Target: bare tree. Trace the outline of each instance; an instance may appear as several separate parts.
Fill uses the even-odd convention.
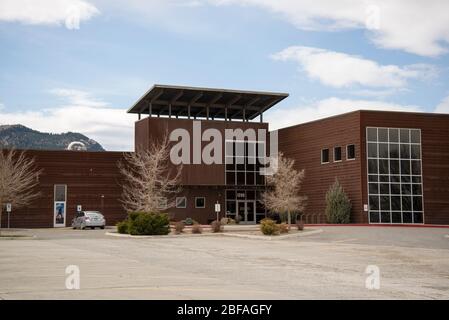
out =
[[[169,163],[170,149],[170,144],[166,133],[161,142],[153,142],[149,149],[140,149],[133,153],[128,153],[124,154],[125,160],[118,163],[119,169],[125,180],[123,187],[122,199],[121,200],[126,211],[160,212],[162,210],[175,206],[175,196],[180,190],[180,177],[183,166],[178,166],[176,170],[171,170],[175,168]]]
[[[1,231],[1,218],[3,210],[3,206],[7,203],[11,203],[14,208],[19,208],[28,205],[40,195],[40,193],[35,191],[35,188],[38,184],[38,178],[42,171],[43,170],[36,170],[34,159],[26,157],[24,152],[17,152],[13,149],[9,150],[4,150],[0,149],[0,233]]]
[[[299,194],[300,193],[301,185],[305,175],[305,170],[297,171],[294,167],[294,160],[287,158],[280,152],[277,159],[272,159],[272,161],[277,162],[277,166],[278,170],[275,174],[267,176],[267,182],[268,188],[262,195],[262,202],[268,210],[280,213],[287,213],[289,229],[291,224],[291,213],[304,210],[307,197]]]

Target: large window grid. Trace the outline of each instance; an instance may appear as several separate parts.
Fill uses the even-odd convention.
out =
[[[265,185],[265,176],[260,174],[260,168],[264,166],[262,164],[266,153],[264,141],[247,141],[227,140],[225,143],[225,177],[227,185],[246,185],[250,186],[259,185]],[[259,153],[264,155],[262,159],[259,159]]]
[[[370,223],[424,223],[424,209],[422,181],[422,166],[421,133],[420,129],[377,128],[369,127],[366,129],[367,139],[367,161],[368,185],[369,219]]]

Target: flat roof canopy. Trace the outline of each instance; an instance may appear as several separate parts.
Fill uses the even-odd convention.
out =
[[[250,91],[233,90],[210,88],[189,87],[183,86],[155,85],[150,89],[126,112],[130,113],[156,115],[158,116],[163,115],[171,117],[180,117],[233,120],[238,119],[246,121],[254,119],[268,109],[287,97],[288,93],[281,93]]]

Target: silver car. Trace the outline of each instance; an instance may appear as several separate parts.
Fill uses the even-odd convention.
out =
[[[77,213],[75,217],[72,221],[72,225],[73,229],[77,229],[78,228],[82,230],[86,228],[90,228],[94,229],[95,227],[99,227],[102,229],[106,228],[105,227],[106,221],[104,217],[100,212],[96,211],[82,211]]]

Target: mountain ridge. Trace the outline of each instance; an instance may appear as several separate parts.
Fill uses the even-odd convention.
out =
[[[0,147],[3,148],[29,149],[34,150],[66,150],[69,144],[76,141],[82,142],[86,147],[87,151],[105,151],[105,149],[96,141],[80,133],[75,132],[55,133],[50,133],[42,132],[27,127],[21,124],[14,124],[10,125],[0,125]]]

